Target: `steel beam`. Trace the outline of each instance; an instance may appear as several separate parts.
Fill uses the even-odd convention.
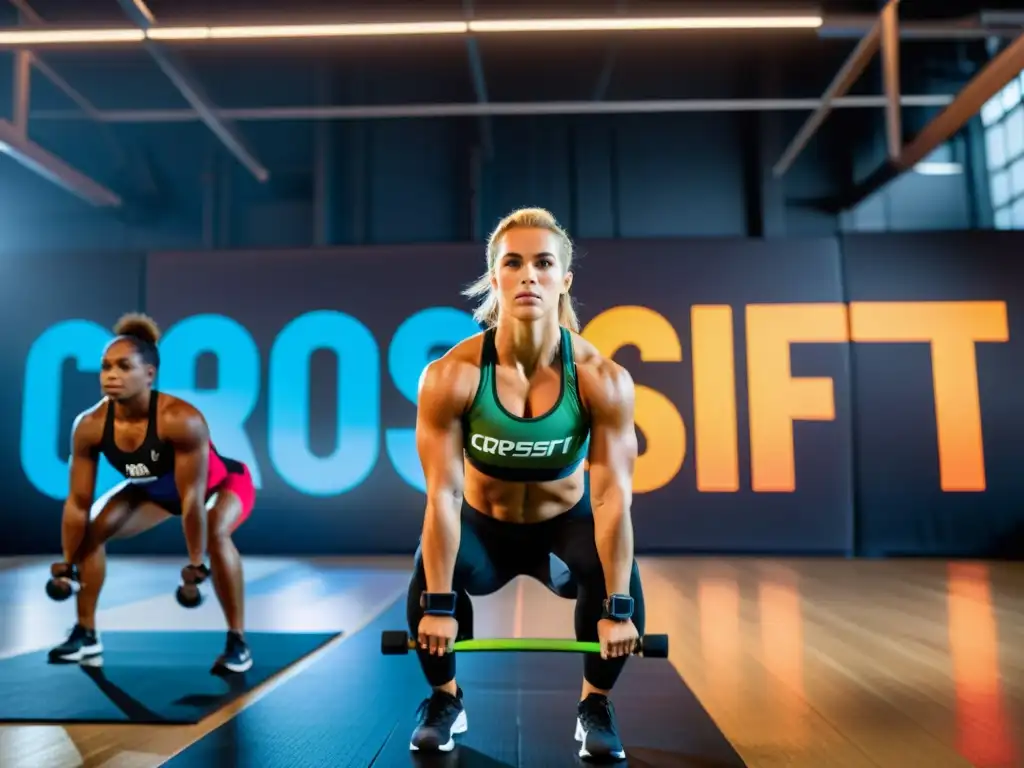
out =
[[[88,99],[75,89],[40,57],[38,53],[30,53],[31,62],[39,72],[46,77],[73,102],[89,116],[94,117],[96,109]],[[30,5],[26,0],[8,0],[18,10],[22,19],[35,26],[43,27],[47,24]]]
[[[469,65],[475,96],[478,104],[485,104],[489,101],[485,75],[477,39],[474,35],[467,35],[466,42]],[[480,115],[479,121],[481,146],[486,160],[493,160],[494,150],[492,122],[487,115]],[[463,0],[462,4],[464,17],[467,22],[473,19],[474,13],[474,5],[473,0]]]
[[[819,99],[686,99],[674,100],[533,102],[369,105],[351,106],[317,106],[221,109],[216,113],[223,119],[238,121],[297,121],[411,118],[475,117],[482,115],[543,115],[714,112],[801,111],[815,110],[823,104]],[[112,123],[173,123],[194,122],[202,118],[192,109],[136,110],[101,110],[99,119]],[[836,99],[830,103],[830,108],[884,108],[888,102],[886,96],[855,96]],[[901,95],[900,102],[903,106],[922,107],[942,107],[954,100],[950,94]],[[77,111],[41,110],[31,114],[33,120],[69,121],[82,119]]]
[[[102,186],[28,138],[31,95],[31,73],[33,62],[38,66],[39,62],[29,50],[18,50],[14,57],[13,104],[11,121],[0,120],[0,151],[43,178],[96,206],[119,207],[122,201],[119,196]],[[37,24],[42,23],[40,18],[24,0],[11,0],[22,16]]]
[[[932,21],[903,21],[899,28],[899,39],[909,41],[937,41],[982,40],[992,37],[1006,37],[1015,38],[1024,28],[1024,15],[997,14],[993,16],[983,11],[981,14],[955,19]],[[824,15],[822,24],[817,31],[818,37],[826,39],[859,39],[869,32],[877,20],[877,15]]]
[[[596,101],[601,101],[605,99],[617,60],[620,46],[617,40],[612,40],[608,45],[592,98]],[[626,15],[628,8],[628,0],[615,0],[615,13],[619,15]]]
[[[895,159],[903,146],[901,106],[899,102],[900,88],[900,50],[898,8],[898,0],[886,4],[880,15],[881,27],[880,31],[881,39],[880,44],[883,69],[884,92],[887,98],[886,111],[886,131],[888,152],[890,159]]]
[[[144,43],[153,59],[207,126],[235,158],[260,182],[267,182],[270,174],[250,150],[237,130],[218,114],[217,110],[203,90],[197,78],[188,74],[182,61],[162,44],[148,39]],[[124,12],[132,22],[145,32],[155,25],[155,19],[143,0],[118,0]]]
[[[594,88],[592,99],[596,101],[602,101],[606,96],[610,85],[611,79],[617,60],[619,47],[617,43],[612,42],[609,46],[604,58],[601,70]]]
[[[1024,27],[1024,11],[1003,11],[981,10],[978,15],[980,23],[987,25],[1000,25],[1015,26],[1019,28]]]
[[[14,58],[13,109],[13,126],[23,135],[27,135],[31,87],[31,53],[27,51],[17,51]]]
[[[836,74],[822,96],[820,104],[804,123],[785,149],[773,168],[773,174],[777,179],[786,173],[799,154],[807,145],[829,114],[835,101],[846,94],[863,72],[880,46],[881,36],[881,19],[878,18],[867,33],[860,41]]]
[[[119,207],[122,203],[121,198],[29,139],[14,125],[8,121],[0,120],[0,151],[8,155],[27,168],[44,178],[98,207]]]
[[[962,88],[951,103],[920,131],[918,135],[902,149],[899,159],[900,170],[908,170],[928,156],[936,149],[955,135],[983,106],[1024,69],[1024,35],[1021,35],[987,64],[975,77]]]
[[[335,159],[337,139],[335,126],[325,120],[313,125],[314,130],[313,149],[314,155],[312,172],[313,178],[313,244],[318,247],[330,245],[334,239],[334,226],[336,201],[335,185],[337,176]],[[321,64],[316,74],[317,103],[329,105],[334,87],[333,67],[328,64]]]
[[[72,86],[36,52],[26,51],[35,70],[44,76],[88,117],[99,125],[110,148],[120,164],[128,163],[123,149],[110,129],[98,119],[96,107],[80,92]],[[20,19],[37,28],[47,28],[47,23],[32,7],[27,0],[8,0],[19,11]],[[152,180],[148,179],[147,184],[151,189],[154,185]]]
[[[856,206],[861,202],[923,160],[956,134],[983,106],[1024,69],[1024,34],[1020,36],[996,56],[969,82],[965,85],[949,104],[906,145],[902,147],[896,159],[884,162],[848,194],[835,201],[833,207],[837,210],[847,210]]]

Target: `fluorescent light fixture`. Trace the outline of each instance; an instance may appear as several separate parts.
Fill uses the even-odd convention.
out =
[[[93,43],[114,43],[143,42],[146,34],[140,29],[85,29],[63,30],[48,29],[46,30],[0,30],[0,45],[11,46],[54,45]]]
[[[413,23],[382,23],[303,25],[229,26],[178,28],[173,27],[165,28],[153,27],[147,33],[149,38],[155,40],[216,40],[317,38],[460,34],[467,33],[467,22],[417,22]]]
[[[805,15],[801,16],[696,16],[690,17],[543,19],[330,24],[226,26],[153,26],[148,29],[52,29],[38,30],[16,29],[0,30],[0,47],[20,47],[143,42],[147,39],[165,41],[285,40],[291,39],[465,34],[470,33],[502,33],[605,31],[815,29],[824,23],[820,16]]]
[[[921,175],[942,176],[957,175],[963,173],[963,167],[961,163],[949,162],[923,161],[914,166],[913,171]]]
[[[173,27],[161,28],[151,27],[145,34],[148,39],[160,41],[174,41],[178,40],[191,41],[209,39],[209,27]]]
[[[470,32],[539,32],[562,31],[642,31],[665,30],[719,30],[742,29],[814,29],[822,26],[823,20],[821,16],[755,16],[711,17],[694,16],[690,17],[657,18],[536,19],[482,21],[469,21]]]

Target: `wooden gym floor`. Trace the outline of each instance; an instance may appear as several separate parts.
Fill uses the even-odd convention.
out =
[[[745,762],[753,768],[959,767],[1000,768],[1024,765],[1024,565],[1008,563],[690,558],[642,558],[649,631],[671,634],[671,662]],[[267,631],[344,631],[349,638],[404,593],[410,559],[245,559],[248,583],[297,567],[305,568],[304,578],[290,578],[280,590],[262,590],[247,603],[248,629]],[[6,768],[145,768],[161,764],[293,676],[316,668],[316,653],[195,726],[0,726],[0,764]],[[222,629],[222,620],[215,601],[186,612],[173,601],[180,561],[111,558],[99,619],[100,630]],[[47,648],[60,641],[74,621],[72,604],[53,604],[43,593],[50,560],[0,559],[0,658]],[[491,597],[474,599],[476,636],[572,636],[572,605],[551,595],[537,583],[522,578]],[[341,593],[325,595],[323,574],[338,570],[357,575]]]

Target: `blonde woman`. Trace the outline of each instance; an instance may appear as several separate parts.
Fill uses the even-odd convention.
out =
[[[576,598],[575,625],[577,640],[601,641],[601,655],[586,654],[576,726],[580,757],[625,758],[609,694],[644,628],[644,602],[633,550],[631,491],[637,444],[634,426],[634,388],[630,374],[578,335],[579,325],[571,297],[573,245],[565,232],[547,210],[531,208],[516,211],[500,222],[487,243],[487,271],[466,293],[481,300],[475,316],[488,329],[460,343],[425,369],[419,386],[417,444],[426,480],[427,506],[406,607],[409,629],[418,640],[420,664],[433,691],[420,707],[410,746],[413,751],[451,751],[455,734],[467,731],[466,713],[455,673],[454,639],[472,635],[470,595],[492,594],[517,575],[535,575],[560,595]],[[571,575],[567,583],[555,583],[550,565],[552,555],[566,564]]]

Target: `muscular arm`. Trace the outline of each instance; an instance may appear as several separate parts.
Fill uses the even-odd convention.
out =
[[[209,467],[209,430],[204,418],[193,407],[175,407],[168,415],[161,431],[175,449],[175,482],[182,508],[182,526],[191,565],[199,565],[203,563],[206,547],[205,500]]]
[[[88,527],[90,510],[94,498],[97,473],[97,460],[95,450],[99,437],[93,420],[88,414],[84,413],[77,417],[72,428],[72,441],[70,459],[69,493],[64,505],[62,525],[62,546],[64,562],[75,563],[80,559],[80,550]]]
[[[590,453],[589,457],[592,501],[597,549],[604,571],[607,594],[628,594],[634,551],[631,511],[633,472],[638,450],[634,421],[634,387],[631,377],[621,366],[609,361],[602,361],[588,378],[588,398],[592,419]]]
[[[443,358],[427,366],[420,383],[416,429],[417,449],[425,476],[427,501],[422,533],[422,556],[428,592],[448,592],[452,590],[453,573],[461,538],[461,509],[464,479],[461,410],[458,382],[458,363]]]

